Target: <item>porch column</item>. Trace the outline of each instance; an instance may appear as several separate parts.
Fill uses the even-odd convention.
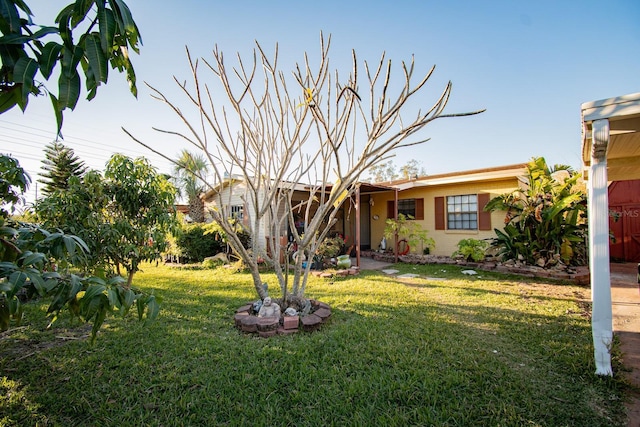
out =
[[[361,223],[361,199],[360,184],[356,188],[356,203],[355,236],[356,258],[356,266],[360,269],[360,260],[361,252],[360,254],[361,240],[361,229],[360,231]]]
[[[597,120],[592,123],[592,142],[591,165],[589,170],[588,191],[588,213],[589,255],[592,298],[592,330],[596,371],[597,375],[612,375],[610,348],[612,344],[612,305],[610,284],[609,233],[607,171],[607,149],[610,137],[609,130],[609,121],[605,120]]]

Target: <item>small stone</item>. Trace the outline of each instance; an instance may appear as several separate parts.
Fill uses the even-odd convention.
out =
[[[295,329],[297,330],[299,323],[299,316],[285,316],[283,319],[283,326],[285,330]]]
[[[259,336],[262,338],[268,338],[276,335],[277,333],[277,329],[273,329],[275,330],[262,331],[258,331]]]
[[[253,306],[252,302],[251,304],[248,304],[244,305],[236,310],[236,313],[239,313],[244,312],[249,313]]]
[[[319,328],[319,327],[322,323],[322,318],[314,314],[310,314],[301,318],[301,322],[303,325],[303,329],[306,331],[312,331]]]
[[[241,320],[245,317],[249,316],[249,314],[245,312],[241,312],[243,313],[237,313],[234,315],[234,319],[236,327],[241,327]]]
[[[279,321],[277,318],[273,317],[264,317],[262,318],[258,318],[258,321],[256,325],[259,332],[262,331],[270,331],[275,330],[277,329],[279,325]]]
[[[313,314],[319,317],[324,321],[326,319],[331,316],[331,310],[326,308],[318,308]]]
[[[256,332],[257,330],[257,326],[258,318],[254,316],[245,316],[240,320],[241,324],[241,330],[245,332]]]

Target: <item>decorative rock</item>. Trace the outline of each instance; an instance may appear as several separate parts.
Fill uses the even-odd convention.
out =
[[[240,320],[241,326],[241,330],[245,332],[256,332],[257,330],[257,324],[259,319],[257,317],[253,316],[245,316]]]
[[[284,312],[285,316],[297,316],[298,312],[292,307],[288,307]]]
[[[240,313],[244,312],[249,313],[251,310],[253,306],[253,304],[248,304],[241,307],[236,310],[236,313]]]
[[[326,319],[331,316],[331,310],[326,308],[319,308],[312,314],[320,317],[323,321]]]
[[[277,329],[277,334],[282,335],[288,335],[293,334],[298,332],[298,330],[297,328],[293,329],[285,329],[281,327]]]
[[[475,275],[478,273],[474,270],[462,270],[461,273],[467,275]]]
[[[240,313],[236,313],[234,317],[234,319],[236,327],[241,327],[241,320],[245,317],[249,316],[250,315],[246,312],[242,312]]]
[[[318,316],[315,314],[312,314],[305,316],[300,319],[303,326],[303,329],[308,332],[313,331],[319,328],[322,323],[322,318]]]
[[[319,301],[317,303],[317,308],[324,308],[330,310],[331,310],[331,307],[327,304],[323,302]]]
[[[273,330],[263,331],[258,331],[259,336],[263,338],[268,338],[273,336],[277,334],[277,329]]]
[[[298,329],[299,321],[299,316],[285,316],[283,319],[283,326],[285,330]]]
[[[257,324],[256,324],[258,332],[263,332],[267,331],[278,330],[277,329],[279,325],[279,319],[272,317],[265,317],[261,318],[258,318]]]

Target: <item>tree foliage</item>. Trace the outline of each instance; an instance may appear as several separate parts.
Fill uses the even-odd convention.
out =
[[[38,202],[37,209],[38,215],[46,227],[55,228],[81,236],[89,244],[92,254],[86,267],[90,270],[97,268],[111,269],[118,275],[127,273],[126,287],[130,287],[141,262],[159,259],[167,246],[167,235],[177,224],[173,207],[176,192],[175,187],[144,158],[132,159],[120,154],[114,154],[107,163],[103,177],[96,171],[89,172],[82,178],[72,177],[69,187],[63,191],[58,190]]]
[[[524,261],[541,266],[551,266],[560,263],[576,265],[586,264],[586,193],[580,174],[574,172],[569,166],[563,165],[548,166],[543,157],[532,159],[527,165],[527,175],[523,188],[499,196],[489,201],[484,210],[489,211],[506,211],[504,230],[495,229],[497,237],[492,244],[497,247],[504,258]]]
[[[68,187],[71,176],[81,177],[86,172],[87,168],[84,163],[79,157],[75,155],[74,150],[57,141],[55,141],[45,146],[45,158],[42,162],[42,171],[41,175],[43,179],[37,180],[44,185],[42,189],[43,194],[48,195],[57,190],[64,190]]]
[[[196,153],[192,153],[185,149],[181,153],[173,169],[175,183],[183,195],[187,198],[189,210],[189,216],[192,221],[197,223],[201,223],[205,221],[204,208],[204,203],[200,197],[205,189],[206,175],[208,171],[208,163],[204,155]]]
[[[84,81],[87,92],[87,99],[93,99],[100,84],[108,82],[108,65],[120,72],[125,72],[133,95],[137,96],[135,72],[129,56],[129,49],[139,53],[140,34],[129,9],[123,0],[77,0],[61,10],[55,20],[55,26],[44,26],[33,23],[34,14],[24,0],[1,0],[0,5],[0,56],[2,63],[0,71],[0,114],[18,105],[25,112],[30,97],[48,93],[54,108],[59,132],[62,126],[63,112],[67,108],[73,110],[80,96],[81,86],[80,70],[84,75]],[[58,64],[57,92],[46,86],[40,79],[49,80],[53,75]]]
[[[19,222],[12,219],[5,207],[18,202],[22,193],[27,189],[30,179],[14,158],[0,155],[0,234],[0,331],[6,330],[13,324],[19,326],[23,318],[22,299],[36,295],[51,299],[47,312],[54,322],[63,310],[67,310],[71,315],[93,324],[91,338],[94,342],[97,333],[109,312],[125,316],[134,305],[140,319],[146,314],[148,319],[154,319],[159,314],[159,302],[154,295],[148,295],[132,287],[124,286],[125,280],[119,276],[108,277],[103,274],[95,275],[77,274],[77,266],[86,264],[86,258],[89,254],[89,247],[80,237],[57,230],[52,232],[36,224]]]

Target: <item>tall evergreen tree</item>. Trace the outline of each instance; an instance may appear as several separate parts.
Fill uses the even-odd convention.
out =
[[[71,148],[67,147],[61,143],[55,141],[45,147],[45,158],[42,162],[41,170],[45,172],[41,173],[42,179],[37,180],[44,185],[42,192],[48,196],[56,190],[63,190],[68,188],[68,181],[71,176],[75,176],[79,177],[83,176],[87,169],[83,161],[79,159]]]

